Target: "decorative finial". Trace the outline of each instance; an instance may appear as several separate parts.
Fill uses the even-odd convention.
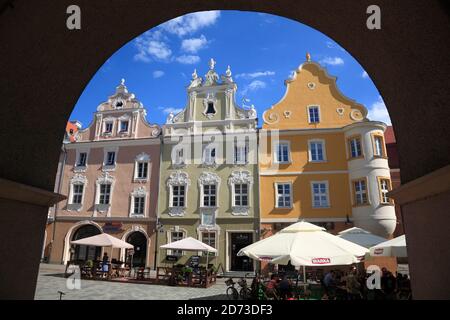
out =
[[[192,78],[193,80],[197,79],[198,75],[197,76],[197,72],[195,68],[194,71],[192,75]]]
[[[209,66],[211,70],[213,70],[215,66],[216,62],[212,57],[209,62]]]
[[[306,58],[307,62],[311,62],[311,56],[309,52],[307,53],[306,54]]]
[[[125,80],[123,77],[121,80],[121,85],[125,85]]]
[[[232,73],[230,67],[230,65],[228,65],[226,72],[226,76],[229,77],[231,77]]]

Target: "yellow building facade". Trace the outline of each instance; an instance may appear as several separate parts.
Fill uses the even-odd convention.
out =
[[[296,71],[293,77],[285,82],[286,90],[284,98],[263,113],[263,123],[259,138],[260,215],[261,219],[261,236],[266,237],[292,223],[303,220],[322,225],[333,234],[356,225],[378,235],[389,237],[393,232],[396,225],[395,213],[392,201],[385,195],[391,189],[389,169],[384,142],[385,123],[367,120],[367,109],[362,105],[344,96],[337,87],[335,77],[330,76],[324,68],[315,62],[311,62],[308,54],[307,59]]]

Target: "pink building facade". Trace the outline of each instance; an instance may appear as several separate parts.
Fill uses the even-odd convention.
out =
[[[160,126],[148,124],[146,117],[146,112],[143,106],[127,89],[123,79],[115,93],[97,107],[93,120],[87,128],[68,131],[64,140],[56,182],[55,191],[67,196],[66,200],[62,201],[50,210],[49,216],[51,223],[47,226],[44,254],[46,260],[53,263],[66,263],[72,260],[85,261],[99,259],[103,255],[102,248],[70,245],[71,241],[104,232],[131,243],[135,246],[133,258],[133,266],[153,267],[155,258],[156,216],[160,162]],[[131,256],[124,250],[115,250],[112,259],[125,262]],[[109,256],[111,249],[105,249]]]

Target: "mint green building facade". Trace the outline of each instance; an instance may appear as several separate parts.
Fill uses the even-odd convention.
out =
[[[210,256],[209,261],[217,267],[222,266],[224,271],[254,271],[256,262],[246,257],[237,257],[237,253],[241,248],[258,240],[259,218],[257,147],[256,111],[253,106],[243,108],[238,106],[235,101],[237,86],[232,77],[230,66],[223,75],[219,76],[214,69],[215,61],[211,59],[208,71],[203,79],[194,71],[191,82],[187,89],[188,102],[184,110],[177,114],[170,114],[163,128],[163,137],[158,208],[158,220],[159,226],[157,248],[159,266],[172,265],[166,260],[167,255],[176,256],[179,263],[186,263],[191,255],[201,255],[196,252],[181,252],[158,249],[161,245],[188,237],[196,238],[216,248],[219,252],[214,256]],[[205,261],[207,256],[202,256],[201,260]]]

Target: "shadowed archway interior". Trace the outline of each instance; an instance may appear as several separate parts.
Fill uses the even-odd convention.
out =
[[[48,206],[59,199],[46,191],[53,190],[62,139],[66,122],[80,94],[99,67],[120,47],[143,32],[172,18],[191,12],[218,9],[257,11],[280,15],[308,25],[322,32],[333,39],[353,55],[370,75],[387,105],[395,131],[400,157],[402,181],[409,182],[450,164],[448,131],[450,91],[448,77],[450,62],[448,58],[450,34],[448,8],[443,1],[424,1],[420,2],[379,0],[382,16],[382,30],[369,30],[366,26],[366,10],[372,1],[298,1],[280,0],[275,2],[244,0],[183,1],[179,0],[155,1],[137,0],[132,2],[99,0],[94,2],[85,0],[76,1],[82,12],[81,30],[71,31],[66,28],[66,8],[73,2],[64,0],[55,2],[39,1],[28,2],[1,0],[0,5],[1,71],[0,84],[2,94],[0,146],[4,152],[0,160],[0,177],[11,181],[1,180],[0,223],[11,227],[0,235],[0,254],[11,263],[0,268],[0,274],[9,274],[25,261],[32,261],[20,270],[24,275],[22,288],[11,283],[8,289],[0,288],[0,298],[33,298]],[[410,260],[418,261],[420,253],[428,250],[418,240],[427,235],[415,225],[424,218],[410,207],[412,220],[408,220],[408,205],[404,206],[405,224],[410,250]],[[443,268],[450,264],[448,243],[449,219],[438,205],[427,217],[428,227],[443,234],[434,242],[441,243],[441,258],[445,253]],[[8,246],[15,231],[28,234],[37,245],[29,245],[30,239],[21,243],[18,239],[14,250]],[[432,281],[422,292],[426,296],[436,282]],[[419,268],[411,267],[412,274],[421,275]],[[17,256],[17,249],[27,254]]]

